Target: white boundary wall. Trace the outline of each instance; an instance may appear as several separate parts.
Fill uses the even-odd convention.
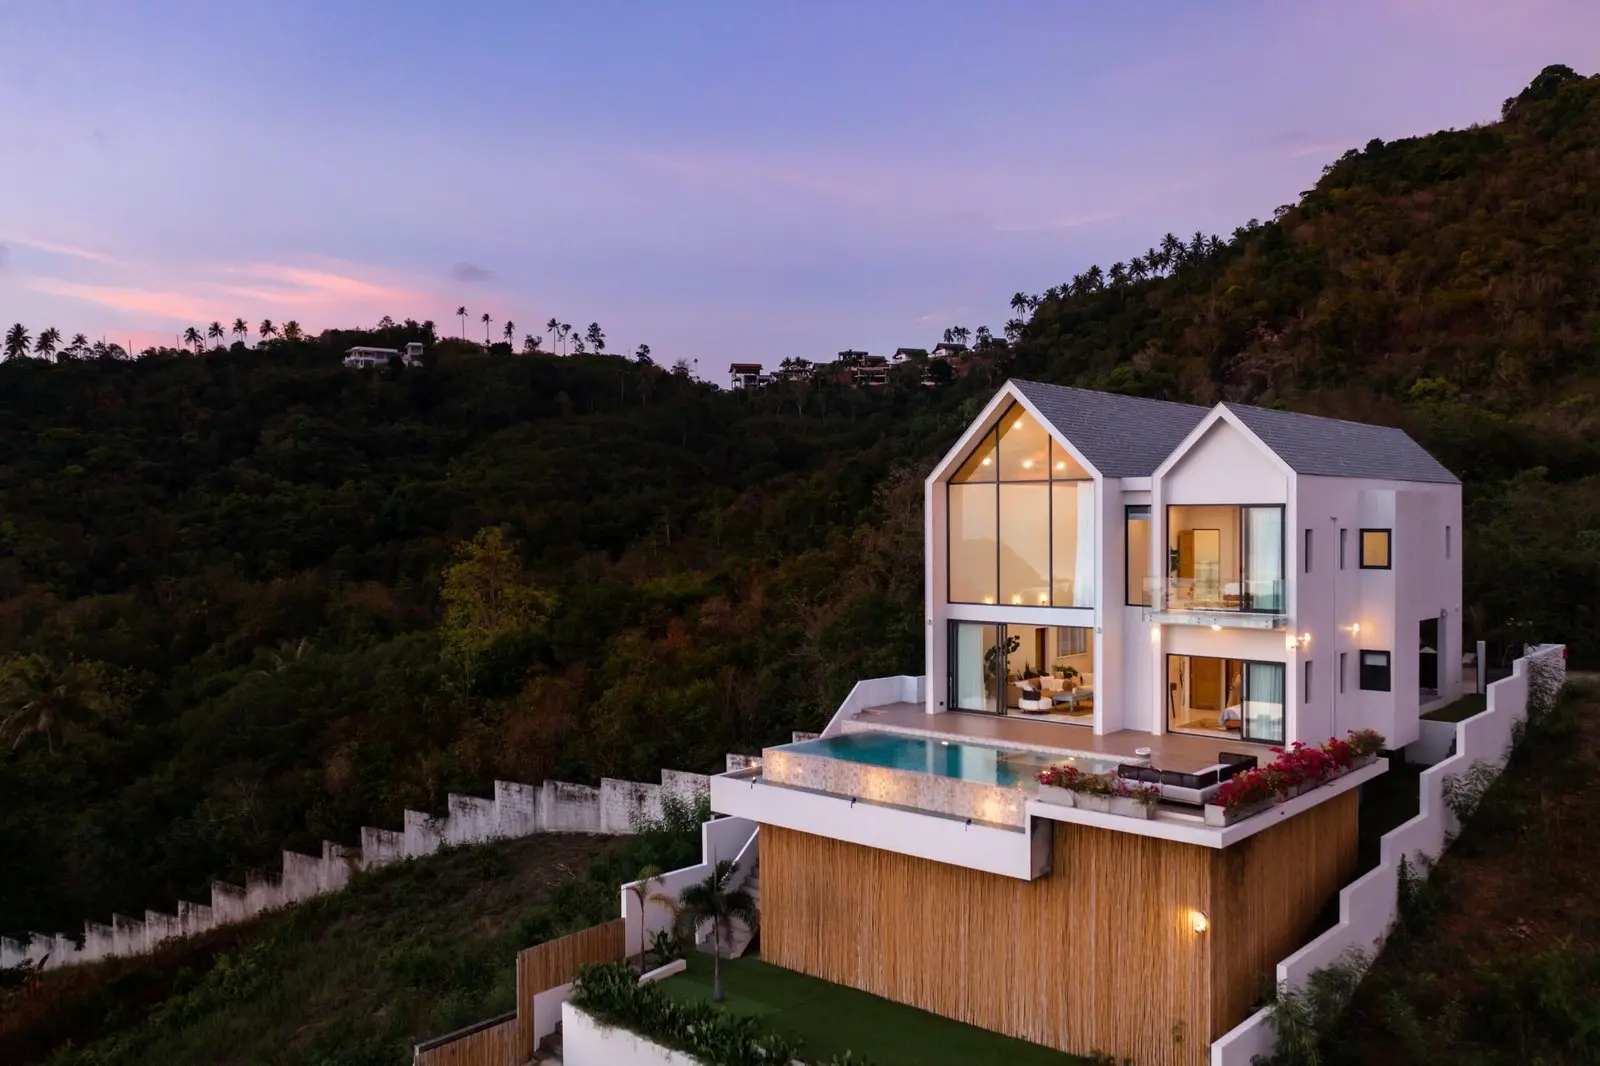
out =
[[[890,677],[860,680],[856,683],[820,736],[831,737],[841,732],[843,723],[865,709],[896,703],[923,703],[925,699],[925,678],[921,676],[899,675]],[[729,770],[738,769],[729,763]]]
[[[569,1066],[700,1066],[698,1060],[684,1053],[663,1047],[620,1027],[605,1027],[581,1010],[568,1003],[562,1007],[562,1060]]]
[[[1281,989],[1300,990],[1315,972],[1338,962],[1352,948],[1376,956],[1397,918],[1400,860],[1405,857],[1418,869],[1420,860],[1438,858],[1461,826],[1444,802],[1445,782],[1478,762],[1503,766],[1518,723],[1526,720],[1529,691],[1528,665],[1535,660],[1550,662],[1565,678],[1565,645],[1530,647],[1513,665],[1513,675],[1489,685],[1486,710],[1455,725],[1456,755],[1425,770],[1420,777],[1420,813],[1382,837],[1379,864],[1343,889],[1339,898],[1339,923],[1277,964],[1275,980]],[[1261,1010],[1211,1044],[1210,1066],[1250,1066],[1254,1056],[1271,1054],[1276,1042],[1269,1009]]]
[[[0,938],[0,969],[44,961],[47,969],[147,953],[173,938],[190,936],[346,887],[354,870],[373,869],[408,858],[427,856],[446,846],[463,846],[548,832],[629,834],[638,820],[660,818],[665,794],[691,803],[709,792],[709,776],[663,769],[659,785],[603,778],[599,788],[550,780],[537,785],[495,781],[493,799],[449,794],[443,817],[409,810],[402,814],[403,831],[362,827],[359,848],[324,841],[320,857],[284,851],[279,875],[250,874],[244,887],[213,881],[209,905],[179,900],[174,916],[148,909],[141,919],[113,914],[110,926],[86,920],[82,944],[64,934],[31,933],[27,940]],[[717,854],[732,859],[750,837],[746,834]]]
[[[698,864],[665,873],[648,888],[647,896],[659,895],[675,901],[683,888],[706,879],[720,860],[734,860],[740,867],[730,887],[737,887],[755,866],[758,823],[747,819],[722,817],[702,823],[702,861]],[[625,950],[631,955],[639,951],[641,919],[644,926],[644,944],[647,949],[651,938],[656,932],[671,930],[675,920],[672,911],[658,902],[647,901],[642,913],[634,891],[637,881],[620,886],[621,913],[625,923]]]

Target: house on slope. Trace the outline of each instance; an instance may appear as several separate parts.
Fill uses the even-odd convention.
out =
[[[759,863],[762,958],[771,963],[1064,1051],[1191,1066],[1206,1062],[1206,1046],[1248,1016],[1274,963],[1300,944],[1319,913],[1355,873],[1359,786],[1387,769],[1384,759],[1352,761],[1332,775],[1232,809],[1219,805],[1230,777],[1272,763],[1279,747],[1374,729],[1393,750],[1417,739],[1419,715],[1461,691],[1461,489],[1458,480],[1401,430],[1226,403],[1207,408],[1014,380],[1001,388],[929,476],[925,488],[925,673],[860,681],[819,737],[765,749],[759,766],[711,778],[712,809],[756,828],[742,854]],[[1039,773],[1093,773],[1140,798],[1107,799],[1041,788]]]

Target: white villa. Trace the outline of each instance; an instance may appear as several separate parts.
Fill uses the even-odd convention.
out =
[[[819,737],[766,749],[757,765],[711,778],[712,809],[747,836],[735,849],[743,877],[759,877],[763,960],[1061,1050],[1191,1066],[1254,1008],[1261,982],[1356,871],[1359,787],[1387,770],[1387,760],[1362,757],[1331,775],[1234,809],[1222,788],[1236,774],[1273,763],[1277,747],[1375,730],[1392,751],[1418,739],[1420,713],[1455,699],[1461,687],[1461,487],[1456,478],[1400,430],[1227,403],[1207,408],[1013,380],[1000,389],[926,481],[926,674],[861,681]],[[1038,773],[1070,767],[1145,798],[1105,801],[1039,786]]]
[[[366,368],[387,366],[392,358],[400,358],[405,365],[412,366],[420,364],[424,348],[421,342],[409,342],[403,352],[397,349],[363,346],[358,346],[350,348],[343,360],[344,366],[352,368]]]

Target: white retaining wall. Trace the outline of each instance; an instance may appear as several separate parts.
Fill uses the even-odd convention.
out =
[[[1314,972],[1337,963],[1352,948],[1374,957],[1397,919],[1400,859],[1405,856],[1418,871],[1422,860],[1438,858],[1461,826],[1444,802],[1445,781],[1464,772],[1476,762],[1503,765],[1511,745],[1515,726],[1526,719],[1529,690],[1528,664],[1537,659],[1553,664],[1565,680],[1565,646],[1543,645],[1530,649],[1513,664],[1513,675],[1488,686],[1486,711],[1454,725],[1457,754],[1425,770],[1420,777],[1420,806],[1418,815],[1386,834],[1381,840],[1380,863],[1340,892],[1339,923],[1277,964],[1276,981],[1280,989],[1300,990]],[[1211,1066],[1249,1066],[1255,1055],[1270,1055],[1276,1043],[1269,1010],[1264,1008],[1211,1044]]]
[[[683,888],[706,879],[712,873],[715,863],[722,860],[733,860],[740,863],[740,871],[730,887],[737,887],[755,866],[757,853],[754,843],[758,827],[755,822],[742,818],[715,818],[702,824],[702,861],[694,865],[665,873],[649,886],[646,896],[658,895],[676,901]],[[655,932],[670,931],[675,919],[671,910],[660,903],[647,901],[642,911],[633,889],[639,882],[630,882],[620,888],[621,913],[625,923],[625,950],[629,955],[638,954],[640,943],[640,923],[644,924],[644,945],[647,949]]]
[[[569,1066],[699,1066],[698,1060],[689,1055],[656,1044],[623,1028],[604,1026],[587,1014],[567,1002],[562,1009],[562,1060]]]
[[[896,703],[922,703],[925,699],[925,678],[921,676],[899,675],[890,677],[861,680],[857,682],[820,735],[828,738],[841,732],[843,723],[867,708],[883,706]],[[729,770],[736,769],[730,765]]]
[[[710,789],[707,775],[663,769],[660,785],[605,779],[599,788],[553,781],[535,785],[496,781],[493,799],[450,794],[446,813],[441,816],[405,810],[402,831],[362,827],[359,848],[324,841],[320,857],[285,851],[278,875],[251,874],[243,887],[214,881],[209,905],[179,900],[175,916],[147,910],[141,919],[114,914],[110,926],[86,920],[81,946],[72,936],[33,933],[26,941],[0,937],[0,968],[44,962],[46,969],[150,952],[164,941],[196,934],[348,886],[353,870],[377,868],[403,859],[428,855],[447,845],[458,846],[548,832],[629,834],[638,820],[660,818],[665,794],[690,802]],[[718,842],[730,859],[750,836],[746,831],[734,847]]]

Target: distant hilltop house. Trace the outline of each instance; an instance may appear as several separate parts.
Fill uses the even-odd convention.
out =
[[[765,387],[773,379],[765,373],[761,363],[731,363],[730,368],[731,388],[738,390],[753,391]]]
[[[839,351],[834,361],[815,363],[802,358],[784,358],[774,372],[768,373],[760,363],[739,362],[730,364],[731,389],[748,391],[761,389],[775,382],[784,383],[823,380],[846,386],[880,388],[888,385],[890,371],[896,366],[911,362],[925,363],[921,384],[930,387],[965,374],[968,368],[965,357],[971,353],[967,345],[956,343],[938,343],[932,351],[918,347],[899,347],[892,356],[874,355],[864,350],[850,349]],[[949,370],[930,370],[934,363],[949,363]]]
[[[420,365],[424,345],[419,342],[410,342],[405,346],[404,353],[397,349],[362,346],[351,347],[343,360],[344,366],[352,368],[366,368],[387,366],[391,359],[398,358],[407,366]]]

